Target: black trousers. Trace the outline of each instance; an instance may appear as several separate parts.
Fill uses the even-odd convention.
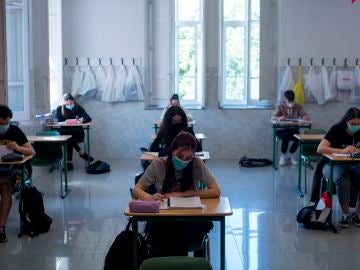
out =
[[[146,239],[151,248],[150,248],[152,256],[187,256],[188,251],[190,246],[195,243],[201,243],[206,234],[213,228],[213,223],[209,221],[188,222],[184,221],[162,221],[158,222],[147,222],[145,229]]]
[[[67,157],[68,161],[72,161],[73,151],[74,148],[78,153],[81,149],[79,143],[83,142],[84,140],[85,135],[82,127],[61,127],[59,131],[61,135],[72,135],[72,136],[67,142]]]
[[[284,155],[285,154],[288,148],[288,145],[290,141],[294,141],[293,142],[290,149],[290,153],[294,153],[297,149],[299,145],[299,141],[294,136],[294,134],[299,134],[299,129],[295,128],[291,128],[287,129],[284,129],[278,130],[277,129],[276,134],[282,141],[281,147],[281,151]]]

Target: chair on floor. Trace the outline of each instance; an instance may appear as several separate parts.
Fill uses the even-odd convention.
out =
[[[306,195],[307,191],[307,167],[311,168],[312,170],[314,169],[312,165],[312,163],[317,163],[321,159],[321,155],[318,154],[317,151],[318,144],[314,143],[310,144],[303,144],[302,149],[301,162],[303,162],[304,168],[304,182],[305,186],[304,191]],[[327,132],[323,129],[305,129],[303,134],[324,134]]]
[[[210,262],[203,258],[192,257],[174,256],[168,257],[156,257],[145,260],[140,266],[140,270],[181,270],[185,269],[192,270],[212,270],[212,266],[211,266]]]
[[[63,178],[63,155],[62,144],[59,142],[34,142],[33,147],[36,153],[36,154],[32,161],[33,166],[47,167],[51,168],[49,170],[50,174],[54,168],[60,169],[60,178],[61,182],[60,191],[61,193],[61,189]],[[35,134],[38,136],[58,136],[61,134],[56,131],[43,131]]]

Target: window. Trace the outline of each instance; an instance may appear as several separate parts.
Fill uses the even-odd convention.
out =
[[[178,93],[181,99],[181,103],[188,108],[198,108],[204,106],[204,45],[203,0],[149,0],[148,19],[148,55],[149,71],[148,75],[149,87],[149,93],[147,99],[147,106],[166,106],[171,96],[174,92]]]
[[[221,15],[221,34],[220,56],[219,74],[221,74],[219,79],[220,103],[222,107],[239,107],[255,105],[259,104],[260,98],[260,0],[222,0],[220,5]]]
[[[183,104],[189,107],[202,107],[203,105],[204,74],[203,41],[203,0],[176,0],[175,7],[175,91],[179,94]]]
[[[50,107],[52,110],[56,109],[62,99],[62,46],[61,23],[61,0],[48,0],[49,6],[49,56],[50,78]]]
[[[23,120],[28,118],[29,112],[28,95],[29,97],[28,88],[29,90],[28,77],[28,38],[26,29],[28,29],[27,22],[27,0],[6,0],[6,30],[8,75],[8,104],[14,114],[14,118],[17,120]]]

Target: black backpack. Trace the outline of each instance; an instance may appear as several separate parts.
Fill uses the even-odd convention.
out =
[[[19,203],[19,211],[21,223],[20,234],[19,232],[18,237],[20,237],[24,234],[28,234],[29,236],[34,237],[42,233],[48,232],[50,228],[52,222],[52,218],[45,213],[43,201],[43,194],[36,189],[36,187],[26,187],[22,190]]]
[[[111,246],[105,258],[104,266],[104,270],[133,270],[133,231],[130,230],[130,226],[133,220],[130,217],[127,225],[125,230],[118,234]],[[138,263],[139,266],[149,255],[149,250],[146,241],[142,235],[138,232],[137,239]]]
[[[107,163],[99,160],[92,163],[86,167],[86,172],[90,174],[99,174],[104,173],[110,171],[110,164]]]
[[[331,218],[332,206],[331,197],[329,192],[324,192],[319,201],[315,205],[302,208],[298,213],[296,218],[298,223],[303,224],[304,227],[308,229],[321,230],[325,231],[329,229],[336,233],[338,232],[333,224],[332,225]],[[320,200],[327,201],[327,206],[320,210],[316,209],[318,204]]]
[[[251,167],[262,167],[270,165],[272,165],[272,161],[268,159],[260,158],[247,158],[247,156],[244,156],[240,158],[239,163],[241,166],[250,168]]]

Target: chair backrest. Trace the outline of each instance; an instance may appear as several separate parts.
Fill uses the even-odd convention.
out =
[[[55,142],[33,142],[33,147],[36,153],[35,157],[33,161],[34,165],[36,165],[36,163],[51,163],[62,160],[63,155],[62,150],[62,146],[60,142],[59,143]],[[38,136],[57,136],[61,134],[57,131],[42,131],[35,134]]]
[[[203,258],[194,257],[176,256],[172,256],[168,257],[156,257],[145,260],[140,266],[140,270],[169,270],[167,269],[176,270],[181,270],[185,269],[190,270],[212,270],[212,266],[211,266],[210,262]]]
[[[303,155],[308,156],[313,156],[317,155],[317,149],[318,145],[316,144],[304,144],[302,150]],[[327,132],[323,129],[305,129],[304,132],[304,134],[324,134]]]

